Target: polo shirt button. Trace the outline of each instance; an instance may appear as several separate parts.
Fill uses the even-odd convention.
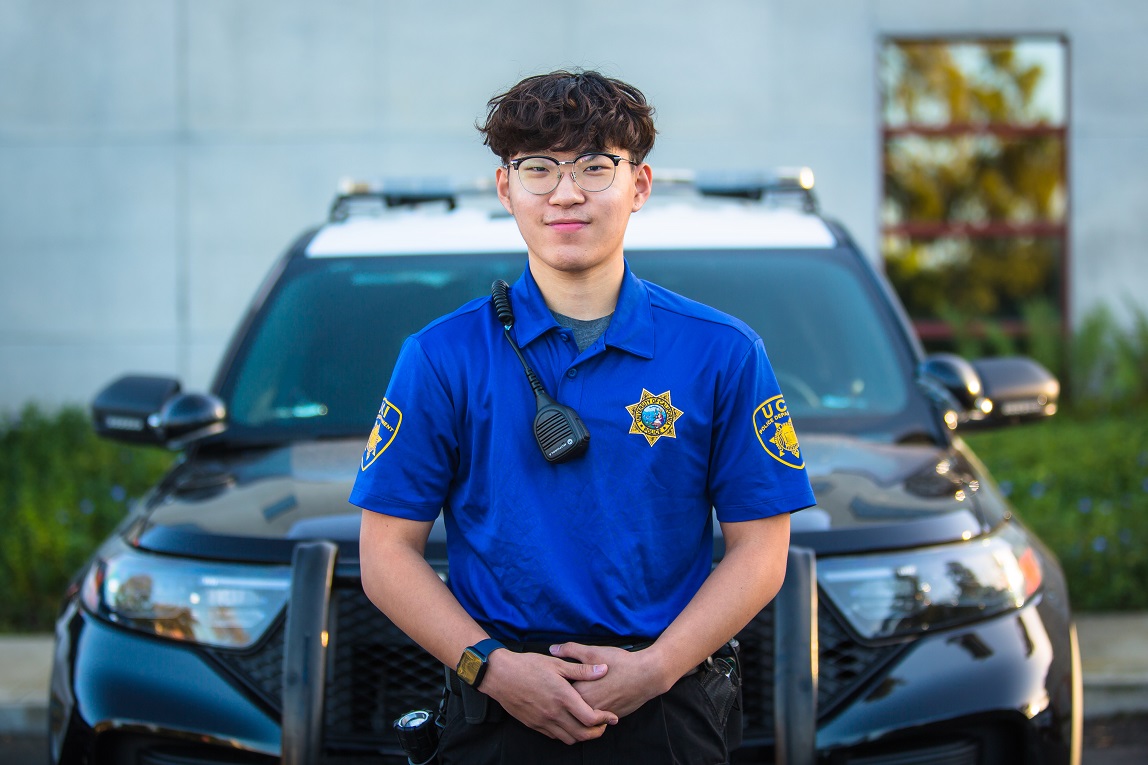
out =
[[[568,378],[572,379],[576,377],[578,372],[576,368],[570,368],[567,373]]]
[[[569,339],[567,335],[563,334],[560,334],[561,340],[564,342],[568,342]]]

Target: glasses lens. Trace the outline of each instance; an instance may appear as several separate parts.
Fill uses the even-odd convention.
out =
[[[524,159],[518,166],[518,174],[523,187],[528,191],[535,194],[547,194],[557,186],[558,180],[559,167],[554,161],[544,158],[535,158]]]
[[[615,175],[616,169],[613,159],[603,154],[590,154],[578,158],[575,164],[575,176],[579,185],[583,190],[592,192],[605,190],[611,185]]]

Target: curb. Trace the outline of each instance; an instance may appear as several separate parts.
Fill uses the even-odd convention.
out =
[[[47,633],[27,635],[0,635],[0,734],[46,734],[48,730],[48,703],[51,668],[54,654],[54,634]]]
[[[1086,673],[1083,678],[1084,692],[1084,716],[1085,720],[1111,717],[1119,715],[1148,713],[1148,675],[1090,675]]]
[[[28,702],[21,704],[0,704],[0,734],[31,735],[47,735],[49,729],[48,720],[48,708],[47,703]]]
[[[1148,712],[1148,613],[1101,613],[1093,612],[1075,614],[1083,667],[1082,671],[1084,691],[1084,718],[1089,719]]]

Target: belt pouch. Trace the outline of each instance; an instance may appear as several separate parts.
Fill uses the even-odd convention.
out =
[[[481,724],[487,722],[489,697],[466,683],[461,683],[461,699],[466,722],[470,724]]]
[[[729,668],[729,672],[723,670],[734,686],[735,692],[726,725],[726,738],[727,748],[732,751],[740,747],[743,740],[743,700],[744,692],[742,680],[742,669],[740,659],[740,646],[736,638],[730,641],[717,652],[714,658],[715,664],[723,664]]]

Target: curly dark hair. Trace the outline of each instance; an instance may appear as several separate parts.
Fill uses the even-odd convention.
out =
[[[484,142],[505,164],[514,154],[537,151],[578,152],[598,150],[614,147],[628,151],[635,162],[642,162],[653,147],[656,131],[653,120],[654,110],[639,89],[619,80],[606,77],[595,71],[559,71],[529,77],[489,101],[485,123],[475,125],[484,136]]]

